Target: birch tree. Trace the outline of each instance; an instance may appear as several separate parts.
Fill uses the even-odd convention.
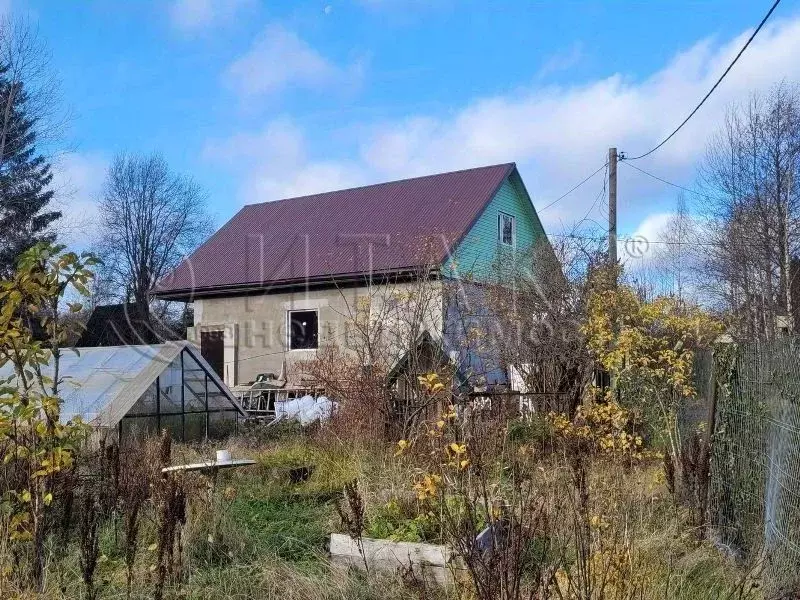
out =
[[[747,105],[730,108],[724,126],[709,144],[701,174],[709,196],[701,203],[707,224],[705,241],[707,249],[703,263],[707,284],[704,289],[709,298],[732,317],[738,334],[748,337],[774,337],[778,332],[779,316],[788,317],[793,313],[791,293],[791,261],[800,249],[800,201],[798,197],[798,174],[800,170],[800,92],[796,86],[782,83],[765,96],[753,95]]]

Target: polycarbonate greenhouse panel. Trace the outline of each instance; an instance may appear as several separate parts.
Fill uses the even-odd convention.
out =
[[[170,342],[157,345],[124,346],[69,349],[62,351],[59,368],[61,380],[59,394],[62,399],[61,421],[65,422],[79,415],[87,423],[109,427],[116,426],[124,416],[157,412],[168,414],[194,411],[206,408],[206,400],[210,409],[229,408],[244,415],[243,411],[224,384],[191,345],[186,342]],[[10,364],[0,368],[0,378],[6,379],[14,374]],[[43,375],[53,378],[52,360],[43,370]]]

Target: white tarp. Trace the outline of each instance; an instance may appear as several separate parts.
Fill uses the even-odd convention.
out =
[[[323,395],[315,399],[312,395],[306,395],[301,398],[275,401],[275,412],[276,420],[286,420],[297,419],[303,427],[304,426],[319,421],[324,421],[329,420],[336,408],[336,404]]]

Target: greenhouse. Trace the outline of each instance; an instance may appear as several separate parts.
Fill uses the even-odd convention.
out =
[[[154,433],[167,428],[175,439],[185,441],[221,437],[234,432],[246,413],[195,346],[187,342],[170,342],[165,344],[78,348],[63,351],[59,367],[62,381],[59,392],[62,402],[61,420],[66,421],[79,416],[87,423],[99,428],[116,429],[122,438],[134,432]],[[0,369],[0,379],[13,375],[9,364]]]

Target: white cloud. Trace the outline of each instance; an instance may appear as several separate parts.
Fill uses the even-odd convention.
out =
[[[537,76],[541,79],[558,72],[565,71],[577,65],[583,59],[584,55],[583,45],[579,42],[575,42],[565,51],[554,54],[546,59],[538,71]]]
[[[619,74],[573,86],[534,87],[520,93],[476,99],[447,118],[419,115],[375,126],[360,148],[363,161],[375,172],[377,178],[403,176],[503,161],[517,161],[537,206],[544,206],[604,162],[609,145],[634,154],[648,149],[670,132],[704,95],[742,45],[749,32],[745,32],[722,45],[705,39],[677,54],[662,69],[637,82]],[[656,154],[636,166],[650,168],[669,179],[690,183],[709,136],[719,127],[727,104],[746,99],[750,92],[767,89],[782,78],[800,79],[800,18],[775,23],[763,31],[709,101],[674,139]],[[541,215],[547,224],[570,223],[583,215],[597,194],[602,183],[601,176]],[[638,204],[663,193],[664,187],[621,165],[620,169],[620,208],[643,210]]]
[[[245,197],[251,198],[256,202],[281,198],[301,196],[328,191],[350,188],[368,183],[362,170],[356,165],[332,161],[317,161],[303,164],[296,169],[285,173],[267,169],[261,170],[249,181],[248,185],[244,190]]]
[[[340,189],[366,183],[366,174],[362,168],[346,161],[316,160],[309,155],[308,146],[303,130],[288,117],[280,117],[267,124],[262,130],[252,133],[242,133],[220,140],[209,140],[203,151],[204,160],[225,165],[241,178],[242,183],[239,190],[240,199],[244,203],[253,203]]]
[[[93,153],[72,153],[60,157],[53,166],[54,175],[53,188],[55,192],[54,208],[62,212],[62,217],[56,224],[61,242],[66,244],[71,248],[85,249],[95,240],[99,218],[98,205],[108,164],[107,159],[101,155]]]
[[[242,133],[220,140],[211,140],[206,143],[203,152],[204,158],[210,161],[219,162],[229,167],[251,168],[260,164],[267,164],[278,171],[299,165],[305,159],[306,151],[304,133],[289,117],[279,117],[267,124],[261,131]]]
[[[285,120],[272,123],[255,136],[235,137],[227,141],[242,154],[251,143],[254,158],[244,177],[243,195],[246,201],[267,200],[299,190],[319,190],[507,161],[517,162],[536,206],[543,207],[605,162],[609,145],[633,155],[651,148],[684,119],[742,46],[750,32],[744,32],[729,41],[702,40],[678,53],[659,70],[637,81],[618,73],[573,86],[533,86],[513,94],[477,98],[445,115],[413,114],[398,120],[370,124],[352,123],[350,129],[357,141],[351,146],[343,145],[340,154],[321,161],[310,153],[305,131]],[[764,29],[712,97],[683,130],[662,149],[636,165],[679,183],[690,185],[709,136],[720,126],[726,107],[732,102],[745,100],[752,91],[764,91],[783,78],[800,81],[800,17],[775,22]],[[335,68],[291,33],[277,29],[278,44],[263,37],[250,57],[237,64],[237,81],[251,94],[270,92],[295,82],[310,87],[329,76]],[[665,212],[662,207],[647,205],[655,199],[674,198],[673,191],[622,164],[619,169],[620,232],[630,232],[649,215]],[[540,215],[552,233],[584,216],[602,189],[601,174],[580,189]],[[269,141],[290,130],[294,145]],[[297,51],[288,56],[284,49],[297,44]],[[246,75],[252,72],[258,81],[245,83]],[[600,204],[590,215],[599,220]]]
[[[224,76],[225,83],[243,98],[258,98],[279,92],[291,86],[307,89],[329,89],[333,86],[343,86],[349,84],[358,84],[364,66],[359,62],[344,68],[333,63],[314,49],[294,32],[278,24],[271,24],[258,36],[248,51],[229,66]]]
[[[169,15],[171,23],[175,29],[186,34],[193,34],[214,28],[233,19],[242,9],[252,4],[252,0],[173,0],[169,6]]]
[[[618,256],[623,263],[631,264],[639,261],[646,262],[652,259],[659,251],[658,242],[664,238],[664,233],[669,226],[675,215],[671,212],[657,212],[647,216],[638,226],[631,235],[620,235],[618,245]]]

